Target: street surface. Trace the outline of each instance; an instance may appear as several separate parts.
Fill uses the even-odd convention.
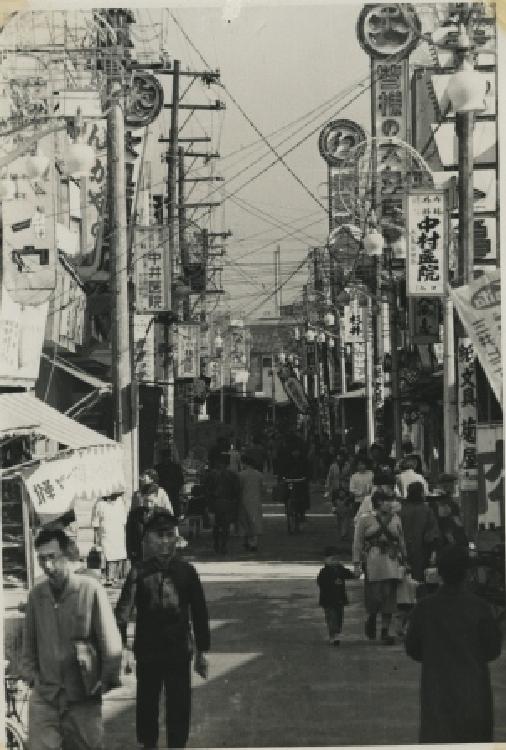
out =
[[[254,556],[243,551],[240,538],[232,538],[228,558],[215,556],[209,533],[191,546],[188,558],[196,564],[205,588],[211,618],[212,648],[209,679],[205,682],[194,675],[192,730],[188,746],[203,748],[226,747],[335,746],[385,744],[412,744],[417,742],[419,666],[405,656],[402,643],[387,647],[366,641],[363,634],[362,582],[348,582],[350,605],[346,608],[344,630],[339,648],[329,647],[315,579],[320,566],[321,549],[334,541],[335,522],[319,492],[315,491],[308,523],[299,536],[288,537],[281,506],[264,505],[265,522],[261,550]],[[124,686],[105,700],[106,746],[112,750],[135,748],[135,677],[127,675]],[[506,741],[506,654],[491,666],[496,708],[496,741]],[[343,549],[343,561],[350,561],[349,545]],[[161,747],[166,735],[161,725]]]

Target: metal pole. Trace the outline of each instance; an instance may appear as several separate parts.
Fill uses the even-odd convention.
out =
[[[180,60],[175,60],[173,65],[172,90],[172,105],[171,112],[168,157],[167,191],[168,207],[167,217],[168,227],[168,240],[170,279],[176,266],[176,259],[179,258],[176,236],[176,224],[177,216],[176,212],[177,170],[178,129],[179,99],[179,84]],[[165,385],[167,405],[171,397],[175,399],[174,376],[174,363],[167,353],[170,349],[171,341],[171,331],[169,326],[164,326],[164,347],[166,352],[164,362],[164,381],[172,384],[172,391],[170,385]],[[175,404],[168,406],[168,411],[175,414]],[[172,438],[176,443],[176,437],[174,433]]]
[[[458,139],[458,196],[459,200],[458,219],[458,285],[466,285],[474,279],[474,178],[473,171],[474,165],[473,142],[474,112],[456,112],[456,131]],[[478,529],[478,494],[477,490],[462,490],[460,494],[462,503],[464,525],[469,538],[474,538]],[[471,52],[463,46],[459,51],[459,59],[465,59]],[[458,325],[459,337],[465,334],[459,321]]]
[[[397,329],[398,323],[396,294],[394,292],[394,296],[389,306],[390,320],[391,350],[391,385],[392,401],[393,421],[395,448],[395,457],[401,459],[402,432],[401,405],[400,397],[399,378],[398,336]]]
[[[274,352],[272,352],[271,359],[271,369],[272,385],[271,389],[272,403],[271,407],[272,411],[272,425],[274,426],[276,423],[276,410],[275,387],[275,361]]]
[[[443,313],[444,317],[443,362],[444,375],[443,394],[444,443],[444,470],[448,473],[453,473],[455,469],[455,456],[454,452],[455,436],[455,426],[457,418],[456,411],[455,353],[454,334],[454,309],[452,300],[447,296],[443,301],[444,308]]]
[[[320,365],[320,360],[318,346],[318,341],[316,338],[314,343],[315,351],[315,357],[316,379],[316,387],[317,391],[316,404],[316,411],[317,431],[319,438],[321,435],[321,426],[320,403],[321,388]]]
[[[127,491],[131,491],[133,487],[131,418],[132,378],[130,346],[128,283],[128,248],[126,202],[124,192],[126,183],[125,166],[125,139],[123,110],[119,104],[112,102],[107,117],[108,194],[109,203],[111,275],[112,309],[112,374],[114,417],[114,438],[123,445]]]
[[[363,312],[363,319],[365,351],[365,370],[366,392],[366,428],[367,442],[369,447],[375,440],[374,400],[373,383],[373,345],[370,322],[372,309],[372,302],[368,296],[366,307],[362,308]]]
[[[279,298],[279,292],[278,288],[279,284],[278,275],[278,263],[277,250],[275,250],[273,254],[274,278],[274,288],[275,292],[274,297],[274,316],[278,318],[280,313]]]

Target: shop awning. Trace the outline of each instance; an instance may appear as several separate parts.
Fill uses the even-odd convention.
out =
[[[26,435],[38,435],[57,442],[61,450],[54,456],[41,457],[2,471],[2,475],[20,474],[35,509],[41,518],[48,520],[64,513],[75,506],[79,500],[94,500],[100,497],[125,490],[124,459],[122,445],[79,423],[38,399],[32,392],[0,394],[0,439]]]
[[[55,441],[64,446],[72,449],[85,448],[96,446],[119,446],[116,442],[79,423],[40,400],[31,391],[21,393],[10,393],[0,395],[0,438],[4,438],[17,435],[37,434]]]

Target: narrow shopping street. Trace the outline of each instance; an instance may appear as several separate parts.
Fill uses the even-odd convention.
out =
[[[228,560],[214,556],[209,534],[190,549],[203,582],[210,611],[212,634],[209,677],[206,682],[194,676],[192,728],[188,747],[295,747],[417,743],[418,724],[418,692],[419,666],[406,657],[401,641],[389,648],[363,639],[362,581],[348,583],[350,605],[346,608],[344,631],[339,649],[328,646],[323,614],[319,606],[315,579],[321,564],[319,556],[324,545],[334,542],[334,519],[317,488],[313,493],[309,522],[299,536],[288,537],[281,506],[264,504],[265,531],[261,551],[255,557],[243,553],[239,538],[233,539]],[[107,747],[113,750],[135,748],[135,679],[133,675],[124,677],[124,687],[112,693],[105,702]],[[506,655],[491,665],[496,706],[500,707],[506,699]],[[496,741],[506,740],[506,721],[499,712],[496,723]],[[350,561],[349,545],[343,549],[343,561]],[[160,741],[164,741],[162,719]]]

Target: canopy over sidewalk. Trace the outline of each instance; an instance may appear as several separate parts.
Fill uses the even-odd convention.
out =
[[[2,471],[3,475],[15,472],[21,475],[35,510],[41,516],[57,516],[72,508],[79,499],[93,500],[102,496],[125,490],[125,482],[122,445],[79,423],[43,402],[31,392],[0,394],[0,440],[27,435],[44,437],[56,442],[60,448],[54,456],[38,458]]]

